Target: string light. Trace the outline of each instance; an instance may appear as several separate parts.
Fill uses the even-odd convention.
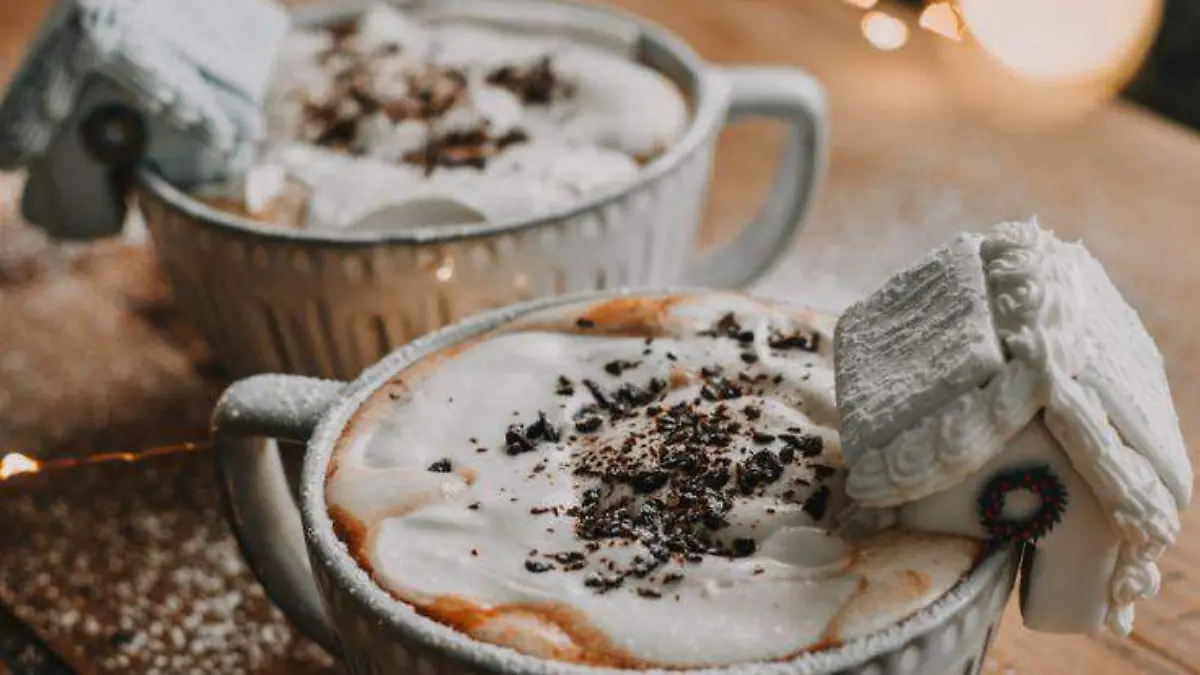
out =
[[[1028,81],[1040,84],[1072,83],[1091,78],[1107,79],[1115,82],[1129,76],[1151,42],[1159,19],[1161,0],[967,0],[957,0],[957,10],[974,43],[1008,71]]]
[[[962,40],[963,32],[962,23],[953,5],[949,2],[936,2],[927,6],[922,12],[919,18],[918,25],[923,29],[948,39],[958,42]]]
[[[18,453],[7,453],[0,461],[0,480],[5,480],[13,476],[28,473],[35,473],[39,471],[41,467],[41,463],[25,455]]]
[[[179,454],[208,449],[212,445],[207,442],[184,442],[176,444],[160,446],[135,452],[116,452],[41,461],[17,452],[6,453],[0,460],[0,482],[21,475],[41,473],[48,471],[112,463],[133,463],[156,457]]]
[[[871,45],[878,49],[885,51],[893,51],[900,48],[909,40],[909,29],[903,21],[891,15],[881,11],[871,11],[864,16],[861,23],[861,29],[864,36]]]

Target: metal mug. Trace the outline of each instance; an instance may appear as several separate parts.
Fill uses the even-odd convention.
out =
[[[662,72],[681,88],[691,103],[692,119],[683,139],[644,167],[635,183],[552,214],[523,219],[391,233],[306,231],[257,222],[209,207],[145,167],[136,172],[136,192],[151,236],[180,307],[224,362],[238,375],[266,371],[349,378],[396,347],[431,330],[489,308],[563,292],[682,283],[725,288],[741,287],[759,276],[788,251],[803,222],[825,168],[827,149],[825,97],[816,79],[799,69],[779,67],[718,67],[704,62],[684,41],[652,23],[603,6],[554,0],[426,0],[407,3],[409,11],[498,23],[568,34],[621,52]],[[693,247],[704,208],[718,133],[725,124],[748,117],[778,118],[791,128],[773,184],[759,215],[731,244],[697,254]],[[297,24],[318,25],[347,19],[363,4],[338,1],[305,5],[294,11]]]
[[[417,360],[472,339],[533,311],[572,304],[585,304],[634,292],[622,291],[541,299],[489,312],[432,333],[390,354],[350,384],[290,375],[259,375],[234,383],[222,397],[215,412],[214,433],[222,491],[228,515],[245,558],[271,598],[302,631],[343,660],[354,675],[406,672],[424,675],[583,675],[621,672],[540,659],[474,640],[424,616],[375,585],[336,537],[326,506],[324,485],[332,452],[361,405],[372,393]],[[1012,588],[1018,555],[1003,548],[987,555],[956,587],[916,615],[881,632],[834,648],[800,655],[790,660],[703,670],[710,675],[977,675]],[[308,443],[303,458],[297,497],[274,438]],[[680,291],[642,292],[636,295],[652,297]]]

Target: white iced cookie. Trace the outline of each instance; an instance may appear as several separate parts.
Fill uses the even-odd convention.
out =
[[[836,372],[843,445],[849,469],[847,492],[860,509],[888,509],[908,529],[1025,542],[1032,557],[1022,579],[1022,608],[1027,627],[1050,632],[1091,632],[1104,627],[1124,635],[1132,629],[1134,601],[1156,595],[1160,580],[1156,561],[1180,532],[1179,513],[1190,502],[1193,475],[1157,346],[1097,261],[1081,245],[1063,243],[1031,222],[1001,224],[985,235],[962,235],[900,274],[844,314],[836,331]]]

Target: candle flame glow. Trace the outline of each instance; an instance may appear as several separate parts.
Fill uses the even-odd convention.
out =
[[[41,464],[36,460],[20,453],[6,453],[0,460],[0,480],[5,480],[13,476],[28,473],[35,473],[40,470]]]
[[[926,7],[919,17],[919,27],[948,39],[958,42],[962,40],[963,32],[962,23],[952,4],[948,2],[936,2]]]
[[[885,51],[893,51],[900,48],[908,41],[909,29],[903,21],[889,14],[879,11],[871,11],[864,16],[861,23],[861,31],[869,43],[876,48]]]

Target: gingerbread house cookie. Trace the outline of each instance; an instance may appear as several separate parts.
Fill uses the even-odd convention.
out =
[[[984,235],[963,235],[892,278],[881,289],[848,310],[838,324],[835,341],[837,387],[843,427],[843,448],[849,469],[847,491],[861,509],[878,510],[908,529],[965,534],[1026,547],[1021,586],[1023,614],[1027,627],[1050,632],[1091,632],[1104,627],[1123,635],[1132,629],[1133,602],[1156,595],[1160,582],[1157,560],[1180,532],[1179,514],[1192,497],[1192,473],[1159,351],[1134,310],[1125,301],[1099,263],[1080,245],[1062,242],[1033,222],[1003,223]]]
[[[169,180],[183,185],[218,178],[250,160],[250,151],[262,128],[260,105],[277,45],[287,30],[287,13],[272,0],[59,0],[51,9],[0,103],[0,169],[28,168],[30,176],[22,202],[25,216],[58,237],[90,238],[119,232],[125,213],[124,193],[117,184],[120,171],[147,159]]]

